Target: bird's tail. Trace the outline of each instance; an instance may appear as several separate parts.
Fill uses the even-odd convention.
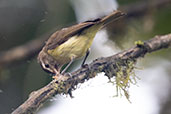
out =
[[[115,11],[108,15],[100,19],[99,24],[101,24],[102,22],[103,26],[103,27],[110,23],[110,22],[115,21],[125,15],[126,15],[126,14],[118,10]]]

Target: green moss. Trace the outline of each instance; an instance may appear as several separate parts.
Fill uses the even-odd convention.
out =
[[[144,42],[140,40],[136,41],[133,43],[138,46],[143,46],[144,44]]]
[[[114,77],[114,81],[112,81],[110,80],[111,83],[115,84],[116,88],[116,93],[115,97],[118,96],[123,96],[123,93],[124,95],[130,103],[129,96],[130,98],[129,93],[129,91],[128,91],[131,84],[135,84],[134,85],[138,82],[136,80],[138,79],[136,75],[135,74],[134,70],[136,67],[135,68],[135,63],[136,61],[132,59],[128,59],[124,60],[118,60],[115,66],[114,64],[113,67],[114,71],[110,71],[115,75]]]

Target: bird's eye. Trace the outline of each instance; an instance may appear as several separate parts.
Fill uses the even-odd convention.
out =
[[[49,65],[47,64],[44,65],[46,66],[44,67],[49,68]]]

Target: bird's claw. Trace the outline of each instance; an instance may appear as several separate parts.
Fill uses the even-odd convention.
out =
[[[81,65],[82,68],[84,68],[88,67],[88,64],[85,64]]]

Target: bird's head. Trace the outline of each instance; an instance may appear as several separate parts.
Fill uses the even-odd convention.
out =
[[[58,63],[56,63],[55,59],[51,56],[45,52],[44,51],[43,49],[39,54],[37,60],[38,58],[38,61],[43,69],[44,70],[49,73],[54,74],[58,74],[59,72],[59,71],[58,68],[59,70],[58,65],[59,67]]]

